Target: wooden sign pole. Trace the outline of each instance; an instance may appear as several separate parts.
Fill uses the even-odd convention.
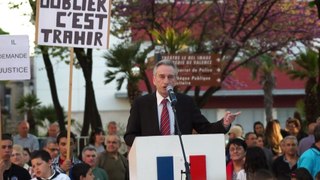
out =
[[[74,49],[72,46],[70,49],[70,66],[69,83],[69,91],[68,104],[68,108],[67,129],[67,159],[70,159],[70,146],[71,122],[71,117],[72,93],[72,88],[73,70],[73,65],[74,53]]]

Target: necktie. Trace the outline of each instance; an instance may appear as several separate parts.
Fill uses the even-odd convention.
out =
[[[169,114],[168,110],[167,105],[168,100],[167,99],[163,99],[161,103],[163,106],[161,116],[161,120],[160,124],[161,122],[160,128],[162,136],[163,135],[170,135],[170,125]]]

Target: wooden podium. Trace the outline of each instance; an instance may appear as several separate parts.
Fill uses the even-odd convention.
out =
[[[178,135],[173,136],[158,136],[136,137],[129,154],[129,162],[130,180],[167,180],[169,179],[159,178],[159,158],[166,157],[171,157],[173,164],[169,163],[165,164],[165,167],[172,166],[173,178],[168,178],[175,180],[185,179],[185,175],[180,171],[185,171],[183,156]],[[210,180],[226,180],[225,141],[224,134],[210,134],[202,135],[196,134],[198,135],[182,135],[183,142],[187,159],[190,164],[190,157],[198,156],[202,156],[202,159],[205,159],[204,165],[203,162],[201,166],[206,168],[201,170],[205,172],[205,176],[197,177],[192,173],[192,180],[201,180],[205,179]],[[197,168],[196,166],[191,164],[191,171]]]

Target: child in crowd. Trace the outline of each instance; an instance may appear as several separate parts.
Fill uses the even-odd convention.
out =
[[[39,180],[43,179],[54,180],[70,180],[70,179],[66,174],[60,173],[56,171],[51,168],[51,157],[49,153],[47,151],[43,150],[38,150],[40,151],[34,151],[31,156],[31,160],[33,171],[36,177],[31,180]]]
[[[72,180],[94,180],[95,176],[93,175],[91,166],[85,163],[80,163],[75,165],[74,165],[72,169],[71,170],[71,174]]]

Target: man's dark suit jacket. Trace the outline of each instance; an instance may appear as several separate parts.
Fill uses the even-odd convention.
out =
[[[156,93],[145,95],[136,99],[130,111],[130,115],[128,121],[126,132],[124,136],[124,140],[128,146],[132,146],[135,137],[140,136],[148,136],[161,135],[158,117],[158,112],[157,106]],[[210,123],[201,113],[199,109],[195,104],[192,98],[186,95],[177,93],[176,96],[177,98],[176,111],[178,123],[182,134],[192,134],[192,130],[195,129],[199,133],[203,134],[216,133],[226,133],[228,129],[223,126],[222,120],[214,123]],[[175,131],[176,135],[177,133],[176,129]]]

